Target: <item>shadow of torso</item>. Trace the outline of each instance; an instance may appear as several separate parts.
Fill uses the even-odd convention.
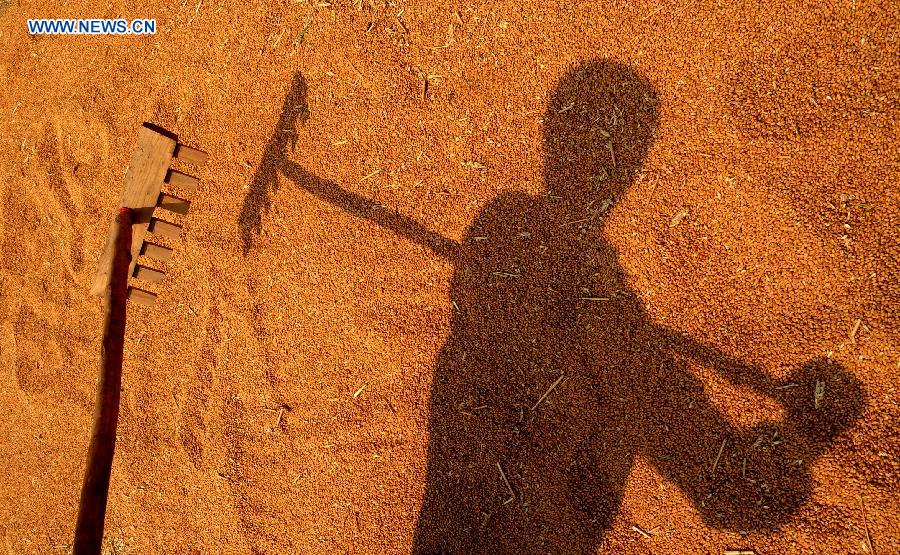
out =
[[[626,288],[615,266],[603,261],[614,254],[606,245],[585,249],[588,238],[575,233],[549,199],[508,193],[487,205],[469,230],[450,289],[455,312],[451,334],[438,359],[432,386],[429,467],[417,541],[418,551],[488,552],[500,546],[507,552],[538,552],[556,545],[588,551],[615,512],[634,449],[617,441],[606,446],[602,464],[598,458],[598,432],[617,426],[623,408],[602,393],[604,373],[591,375],[597,360],[588,336],[592,326],[602,326],[603,317],[616,318],[619,325],[604,327],[610,332],[602,340],[621,345],[634,330],[633,313],[614,302],[580,299],[619,297]],[[615,366],[622,353],[611,347],[603,364]],[[596,272],[603,286],[587,292],[582,290]],[[536,407],[537,401],[561,375],[564,380]],[[564,410],[556,401],[564,396]],[[629,305],[634,299],[621,297]]]
[[[418,528],[417,551],[463,553],[512,552],[592,552],[617,512],[635,454],[645,454],[675,481],[696,491],[705,487],[708,451],[725,437],[738,435],[709,404],[701,384],[668,347],[674,336],[654,324],[628,285],[611,246],[570,221],[551,198],[508,193],[488,204],[471,227],[450,288],[455,312],[451,334],[437,361],[431,395],[430,453],[426,491]],[[691,443],[683,443],[684,430],[690,430]],[[541,399],[559,378],[557,386]]]

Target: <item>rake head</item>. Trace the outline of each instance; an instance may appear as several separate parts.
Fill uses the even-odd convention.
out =
[[[141,255],[162,262],[169,261],[173,253],[172,249],[145,239],[147,233],[174,240],[181,238],[182,226],[154,216],[157,207],[176,214],[186,215],[190,206],[189,200],[162,191],[163,184],[188,192],[195,191],[199,182],[198,178],[170,168],[173,158],[198,166],[205,164],[208,158],[206,153],[180,144],[174,134],[146,122],[139,130],[137,144],[125,177],[124,188],[119,198],[118,207],[133,210],[131,261],[128,272],[129,282],[127,293],[128,300],[141,304],[151,306],[155,303],[157,295],[152,292],[130,285],[131,279],[153,282],[161,281],[165,275],[162,271],[142,265],[138,260]],[[118,224],[114,221],[102,253],[90,292],[97,296],[102,296],[110,281],[111,262],[114,252],[112,229]]]

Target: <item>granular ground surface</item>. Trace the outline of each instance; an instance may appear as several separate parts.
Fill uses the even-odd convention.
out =
[[[0,0],[0,488],[0,548],[10,553],[70,553],[99,362],[101,303],[87,294],[141,121],[159,124],[212,157],[196,174],[202,180],[187,217],[164,215],[185,229],[169,264],[154,309],[129,305],[121,411],[104,540],[105,553],[712,553],[743,549],[757,554],[900,552],[897,372],[900,368],[899,12],[891,1],[669,2],[658,0],[557,3],[334,0],[247,4],[234,0],[48,3]],[[153,36],[30,36],[24,21],[38,17],[156,18]]]

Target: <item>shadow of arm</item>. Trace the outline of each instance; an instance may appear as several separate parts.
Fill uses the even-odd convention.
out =
[[[748,386],[761,393],[771,395],[781,383],[775,381],[756,365],[746,363],[722,351],[715,346],[698,341],[683,333],[660,327],[657,332],[662,336],[662,341],[673,351],[686,358],[691,359],[701,364],[715,369],[725,378],[734,385],[743,386]]]
[[[867,395],[863,385],[852,372],[836,361],[820,357],[810,359],[792,370],[784,380],[774,380],[756,365],[745,363],[712,346],[692,339],[683,334],[661,328],[660,333],[670,349],[679,354],[712,368],[734,385],[747,386],[760,393],[778,401],[786,410],[786,421],[799,430],[814,444],[808,453],[815,458],[838,435],[849,429],[862,415],[865,409]],[[821,387],[821,396],[817,401],[815,392]]]

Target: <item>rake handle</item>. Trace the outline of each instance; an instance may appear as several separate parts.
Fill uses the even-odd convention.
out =
[[[120,208],[111,231],[110,242],[114,247],[114,253],[110,261],[110,280],[104,292],[104,312],[103,335],[101,350],[101,370],[95,403],[94,418],[79,506],[75,534],[73,555],[98,555],[101,550],[111,468],[114,453],[120,397],[126,312],[127,289],[131,259],[133,211],[128,208]]]

